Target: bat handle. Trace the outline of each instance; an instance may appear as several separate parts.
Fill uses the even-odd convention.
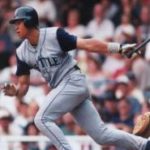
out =
[[[141,56],[141,55],[140,51],[136,51],[136,49],[132,49],[134,50],[128,52],[127,54],[126,52],[126,57],[129,58],[137,56],[137,55]]]
[[[135,52],[136,51],[132,50],[128,52],[127,51],[126,56],[127,58],[131,58],[134,52],[135,54]]]

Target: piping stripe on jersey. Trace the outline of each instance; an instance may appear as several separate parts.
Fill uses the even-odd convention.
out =
[[[38,58],[41,57],[42,49],[43,46],[46,38],[46,28],[44,31],[44,37],[40,48],[38,52],[39,54],[38,53]]]

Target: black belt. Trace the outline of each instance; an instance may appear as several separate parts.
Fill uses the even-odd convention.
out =
[[[79,70],[81,69],[77,66],[79,65],[76,65],[74,66],[75,70]]]

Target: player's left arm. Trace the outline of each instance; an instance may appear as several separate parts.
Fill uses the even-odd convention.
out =
[[[131,49],[135,47],[136,44],[126,44],[122,45],[118,43],[114,42],[107,42],[92,38],[90,39],[77,38],[77,43],[76,41],[77,47],[78,49],[82,49],[89,52],[105,53],[122,53],[124,54]]]
[[[57,31],[57,39],[62,50],[65,51],[69,51],[75,49],[81,49],[89,52],[106,53],[120,53],[124,55],[126,55],[126,51],[127,53],[129,50],[134,48],[136,44],[126,44],[122,45],[118,43],[114,42],[108,42],[102,41],[98,39],[91,38],[89,39],[79,38],[73,35],[71,35],[65,31],[61,28],[60,27]]]
[[[80,49],[82,49],[86,51],[93,52],[108,53],[108,43],[103,41],[102,41],[92,38],[89,39],[77,38],[77,42],[76,45],[77,43],[77,48]],[[119,48],[119,45],[118,46]]]

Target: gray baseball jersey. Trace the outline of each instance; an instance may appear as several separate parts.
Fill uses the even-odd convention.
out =
[[[71,112],[75,119],[78,123],[97,143],[102,144],[107,144],[114,145],[125,148],[129,150],[144,150],[147,140],[143,138],[129,134],[125,132],[114,129],[110,129],[104,124],[95,108],[92,103],[85,78],[85,76],[75,67],[76,63],[68,53],[67,51],[71,50],[76,48],[77,37],[67,34],[63,29],[57,28],[45,28],[40,30],[40,35],[38,45],[35,47],[31,46],[27,39],[25,40],[17,50],[17,75],[30,74],[30,69],[33,68],[38,69],[49,83],[54,89],[47,95],[43,104],[40,108],[35,117],[34,121],[39,130],[49,138],[58,150],[72,150],[63,133],[55,123],[55,122],[59,117],[68,112]]]
[[[75,69],[76,61],[72,58],[73,57],[66,52],[75,48],[76,48],[76,37],[74,36],[69,35],[61,29],[56,27],[52,27],[54,28],[46,28],[40,29],[40,33],[39,42],[37,46],[35,47],[31,46],[27,39],[23,41],[23,42],[17,50],[17,56],[18,64],[17,75],[28,74],[30,73],[30,69],[32,68],[37,69],[41,72],[43,76],[50,85],[52,87],[56,87],[60,81],[66,77],[69,73]]]

